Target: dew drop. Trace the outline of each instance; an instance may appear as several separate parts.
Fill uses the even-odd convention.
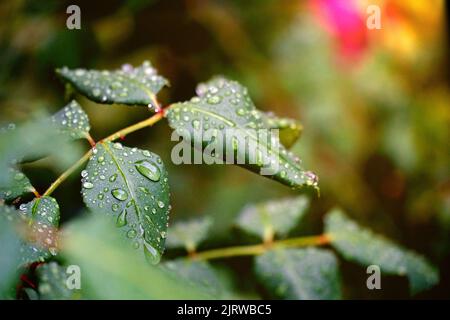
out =
[[[127,223],[127,211],[125,208],[119,215],[117,218],[116,222],[116,226],[118,227],[122,227],[126,225]]]
[[[214,95],[207,99],[207,103],[212,104],[217,104],[221,102],[221,97],[216,95]]]
[[[117,174],[113,174],[109,179],[110,182],[112,182],[116,181],[117,177]]]
[[[161,176],[161,172],[159,168],[156,165],[149,161],[145,160],[142,160],[135,162],[135,166],[139,173],[143,175],[145,177],[153,181],[159,181]]]
[[[137,234],[136,230],[134,229],[130,229],[127,233],[127,237],[131,239],[135,238]]]
[[[146,242],[145,241],[143,242],[144,246],[144,254],[147,261],[151,264],[157,264],[160,260],[161,257],[157,250],[152,246]]]
[[[124,201],[128,198],[128,193],[125,191],[119,188],[111,190],[111,193],[117,200]]]
[[[84,182],[83,185],[84,188],[89,189],[91,189],[95,186],[90,182]]]
[[[158,207],[160,208],[164,208],[165,205],[164,204],[162,201],[158,201]]]

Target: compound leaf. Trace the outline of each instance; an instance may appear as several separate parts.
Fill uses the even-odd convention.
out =
[[[256,257],[255,271],[265,287],[276,295],[285,299],[315,300],[324,299],[341,299],[340,278],[337,260],[333,253],[328,250],[312,248],[306,249],[282,249],[272,250],[260,256]]]
[[[73,139],[80,139],[85,138],[88,136],[90,129],[89,119],[86,113],[76,101],[72,99],[72,101],[59,111],[51,117],[51,121],[54,123],[61,133],[67,135]]]
[[[256,204],[247,205],[240,214],[237,219],[237,226],[247,232],[258,236],[264,239],[270,239],[276,234],[282,236],[286,236],[291,229],[294,228],[299,221],[304,215],[309,205],[309,201],[307,197],[303,196],[299,196],[299,197],[268,201]]]
[[[410,284],[410,290],[412,294],[425,290],[436,284],[439,280],[439,276],[437,270],[423,257],[414,252],[402,247],[383,237],[374,233],[373,232],[358,225],[353,221],[346,217],[342,211],[338,209],[334,209],[325,217],[325,230],[331,240],[331,244],[346,259],[360,264],[366,267],[370,265],[376,265],[380,267],[382,273],[404,276],[408,277]]]
[[[312,186],[317,189],[318,179],[314,172],[304,171],[300,164],[300,160],[284,147],[276,135],[272,135],[268,123],[268,117],[257,109],[249,97],[247,89],[236,82],[219,77],[197,87],[197,96],[186,102],[173,104],[167,109],[166,114],[170,125],[183,140],[190,143],[195,149],[204,148],[203,153],[210,163],[230,163],[237,164],[252,171],[276,180],[293,188],[300,188],[304,186]]]
[[[208,235],[212,223],[211,219],[207,217],[193,219],[186,221],[180,221],[175,223],[170,227],[168,231],[168,235],[166,244],[168,248],[175,248],[184,247],[188,251],[194,251],[197,247]]]
[[[158,263],[164,250],[164,244],[166,236],[170,208],[169,201],[169,189],[167,172],[159,156],[149,151],[126,147],[118,143],[104,142],[106,143],[98,143],[87,165],[86,169],[82,171],[82,194],[85,204],[94,211],[103,212],[113,216],[119,229],[133,244],[134,248],[142,248],[146,258],[153,263]]]
[[[156,94],[169,82],[166,79],[159,75],[149,62],[145,61],[141,66],[135,67],[128,64],[123,65],[121,69],[111,71],[105,70],[101,71],[97,70],[75,69],[62,68],[57,70],[58,75],[65,81],[72,85],[77,91],[91,100],[100,103],[106,104],[147,105],[154,103]]]

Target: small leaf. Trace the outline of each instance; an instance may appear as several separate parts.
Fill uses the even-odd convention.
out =
[[[439,280],[439,276],[437,271],[426,259],[412,251],[408,250],[373,232],[360,226],[345,216],[341,210],[335,209],[328,214],[325,219],[325,230],[331,239],[331,243],[336,250],[343,255],[345,259],[353,261],[366,267],[370,265],[378,265],[382,273],[402,276],[406,275],[409,279],[411,292],[413,294],[427,289],[435,285]]]
[[[291,229],[294,228],[299,221],[304,215],[309,205],[309,201],[307,197],[303,196],[292,198],[288,198],[280,200],[274,200],[246,206],[238,217],[237,221],[237,225],[242,229],[249,233],[260,236],[263,239],[271,239],[276,234],[282,236],[286,236]]]
[[[67,105],[51,117],[52,122],[56,125],[60,132],[67,135],[73,139],[80,139],[85,138],[89,134],[90,128],[89,120],[87,115],[78,103],[74,100]]]
[[[10,175],[4,179],[10,182],[6,185],[0,184],[0,198],[6,201],[10,201],[15,199],[23,195],[35,191],[29,180],[23,173],[16,169],[8,168],[5,174]]]
[[[276,117],[273,113],[260,113],[265,122],[267,127],[273,129],[280,129],[280,141],[282,145],[289,149],[300,137],[302,132],[303,128],[299,121],[294,119],[286,118],[282,118]]]
[[[69,228],[65,230],[62,240],[63,256],[72,264],[78,265],[82,273],[82,282],[83,298],[94,299],[206,299],[213,298],[183,279],[174,275],[161,267],[148,264],[140,257],[138,253],[122,240],[108,220],[100,215],[93,215],[72,223]]]
[[[195,287],[201,290],[207,294],[216,298],[217,299],[225,299],[229,298],[230,294],[226,285],[214,268],[209,263],[202,261],[192,261],[185,259],[178,259],[165,262],[162,266],[174,273],[179,277],[190,283]]]
[[[158,263],[164,250],[170,207],[169,202],[169,189],[167,173],[159,156],[146,150],[125,147],[118,143],[105,142],[97,144],[85,170],[82,171],[82,195],[86,206],[94,211],[103,212],[114,217],[116,225],[128,240],[130,240],[135,248],[141,248],[148,260],[153,263]]]
[[[276,136],[271,136],[268,123],[268,117],[256,109],[248,94],[247,89],[236,82],[221,78],[214,79],[197,87],[197,96],[186,102],[173,104],[167,109],[166,113],[170,126],[184,139],[196,148],[200,146],[214,150],[213,159],[224,160],[228,163],[237,164],[252,171],[276,180],[293,188],[300,188],[304,186],[311,186],[317,189],[318,179],[314,172],[304,171],[300,165],[300,159],[285,149]]]
[[[4,205],[0,205],[0,299],[4,299],[10,295],[11,290],[19,279],[17,266],[19,265],[21,258],[20,250],[22,243],[15,229],[15,225],[11,220],[10,216],[17,213],[14,207]]]
[[[40,198],[36,198],[29,203],[20,205],[20,211],[19,215],[21,220],[25,222],[28,226],[27,230],[24,231],[25,235],[25,239],[23,243],[21,251],[22,255],[22,265],[38,261],[41,262],[57,253],[57,229],[59,225],[60,214],[58,202],[53,198],[48,196],[44,196]]]
[[[332,252],[324,249],[309,248],[307,249],[279,249],[270,251],[260,256],[256,257],[256,273],[261,280],[265,287],[276,295],[285,299],[315,300],[324,299],[341,299],[340,278],[337,260]]]
[[[41,265],[36,268],[36,272],[39,279],[39,285],[38,289],[39,293],[39,300],[73,300],[81,298],[81,291],[76,289],[69,289],[67,285],[68,276],[69,276],[66,272],[66,268],[62,266],[55,262],[51,262]]]
[[[197,247],[208,235],[212,223],[211,219],[207,217],[202,217],[204,218],[193,219],[186,221],[180,221],[175,223],[170,227],[168,231],[168,235],[166,244],[168,248],[177,248],[184,247],[188,251],[194,251]]]
[[[111,104],[115,103],[119,104],[134,105],[148,105],[154,103],[156,94],[169,82],[166,79],[158,75],[156,71],[147,60],[140,67],[134,67],[128,64],[123,65],[121,69],[110,71],[105,70],[101,71],[96,70],[76,69],[72,70],[67,68],[58,69],[57,72],[61,78],[71,84],[77,91],[91,100],[98,103]]]

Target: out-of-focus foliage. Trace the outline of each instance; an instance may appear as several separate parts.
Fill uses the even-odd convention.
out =
[[[65,25],[67,1],[46,1],[12,0],[0,2],[0,78],[0,123],[26,123],[34,109],[44,107],[55,113],[62,105],[63,87],[53,72],[54,68],[112,69],[122,64],[137,65],[148,59],[171,83],[171,88],[160,92],[162,104],[190,99],[197,83],[207,80],[212,74],[223,74],[248,86],[255,104],[264,111],[272,110],[279,116],[299,119],[303,127],[302,138],[289,149],[299,155],[305,167],[310,168],[321,178],[321,198],[311,197],[311,213],[291,234],[309,234],[321,231],[321,219],[328,209],[338,204],[364,224],[424,254],[445,271],[450,265],[450,109],[448,28],[444,0],[423,1],[379,0],[369,2],[380,6],[382,29],[366,29],[367,0],[243,1],[189,1],[134,0],[112,3],[107,6],[98,1],[78,1],[82,14],[82,30],[68,30]],[[232,227],[244,205],[297,194],[275,183],[231,166],[175,166],[170,161],[169,128],[159,124],[153,128],[126,137],[126,144],[153,151],[161,155],[169,173],[172,198],[171,223],[201,216],[212,217],[212,226],[202,246],[206,248],[241,244],[244,236]],[[69,157],[73,148],[63,148],[58,135],[49,134],[50,127],[40,126],[22,131],[18,139],[11,133],[0,139],[1,189],[11,187],[12,170],[20,170],[38,191],[42,191],[77,158]],[[75,96],[90,117],[92,135],[96,140],[148,116],[146,108],[109,107],[90,102],[80,96]],[[366,290],[364,270],[345,263],[341,265],[344,298],[398,297],[408,297],[407,283],[388,279],[389,290]],[[55,193],[61,206],[63,225],[79,213],[82,205],[76,195],[81,185],[76,176]],[[217,262],[242,276],[249,276],[248,257]],[[32,156],[33,160],[44,155],[36,144],[57,152],[51,156],[19,167],[8,157],[17,149],[16,157]],[[449,278],[444,276],[438,285],[419,296],[428,298],[449,298]],[[266,293],[254,284],[240,283],[239,291],[260,297]],[[177,257],[180,253],[175,249],[168,249],[168,257]],[[25,145],[16,143],[24,138],[31,143]],[[20,195],[28,202],[29,192]]]

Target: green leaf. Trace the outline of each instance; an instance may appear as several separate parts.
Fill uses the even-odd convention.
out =
[[[38,261],[42,262],[46,259],[57,254],[57,229],[59,225],[60,213],[58,202],[54,198],[47,196],[42,196],[44,197],[36,198],[28,203],[19,205],[20,213],[15,215],[29,227],[24,233],[26,238],[23,242],[21,250],[22,256],[21,264],[25,265],[26,264]]]
[[[65,231],[62,240],[63,255],[71,264],[78,265],[82,273],[82,288],[84,297],[94,299],[205,299],[214,298],[206,294],[190,283],[159,266],[150,265],[143,260],[136,250],[132,249],[115,231],[110,221],[100,215],[93,215],[82,220],[73,222]]]
[[[90,129],[89,119],[87,115],[78,103],[74,100],[73,100],[59,111],[51,117],[51,121],[54,123],[61,133],[67,135],[73,139],[82,139],[87,137],[89,133]]]
[[[0,300],[10,296],[11,289],[19,279],[18,274],[18,268],[21,258],[20,250],[22,243],[15,229],[15,225],[11,220],[10,216],[17,213],[16,212],[15,208],[4,205],[0,205]]]
[[[270,135],[267,115],[256,109],[248,94],[247,89],[236,82],[221,78],[215,78],[197,87],[197,96],[186,102],[173,104],[168,108],[166,113],[169,124],[176,132],[180,136],[197,149],[202,146],[206,150],[214,150],[211,154],[210,162],[223,163],[221,160],[239,165],[257,173],[276,180],[293,188],[300,188],[304,186],[312,186],[317,188],[318,178],[314,173],[302,170],[299,159],[281,145],[278,137]]]
[[[341,299],[340,278],[337,260],[333,253],[328,250],[312,248],[306,249],[282,249],[272,250],[260,256],[256,257],[256,272],[265,287],[276,295],[285,299],[315,300],[324,299]]]
[[[8,168],[4,174],[9,175],[6,179],[6,181],[9,181],[8,185],[0,185],[0,198],[6,201],[10,201],[15,199],[23,195],[34,191],[34,188],[29,180],[23,173],[16,169],[12,168]]]
[[[231,294],[225,282],[221,277],[221,276],[208,262],[200,261],[194,261],[180,258],[182,259],[172,260],[161,265],[171,272],[175,273],[179,277],[190,283],[195,287],[209,295],[219,299],[225,299],[230,298]]]
[[[212,220],[208,217],[201,217],[203,218],[192,219],[185,221],[179,221],[175,223],[170,227],[168,231],[168,235],[166,245],[169,248],[177,248],[184,247],[188,251],[194,251],[197,247],[208,235],[208,233],[212,225]]]
[[[274,115],[274,114],[270,112],[268,113],[260,113],[265,122],[267,127],[273,129],[278,129],[279,133],[280,141],[282,145],[289,149],[300,137],[303,129],[303,127],[300,122],[294,119],[286,118],[280,118]]]
[[[39,284],[38,288],[40,300],[77,300],[81,298],[81,290],[73,289],[69,289],[67,285],[67,280],[69,275],[66,272],[66,268],[62,266],[55,262],[49,262],[49,263],[41,265],[36,268],[36,272],[39,279]]]
[[[239,215],[236,223],[238,227],[247,232],[261,237],[263,239],[270,239],[276,234],[283,237],[287,235],[290,230],[296,226],[299,221],[304,215],[309,206],[309,201],[307,197],[302,196],[292,198],[288,198],[263,202],[257,204],[247,205]]]
[[[146,258],[153,263],[158,263],[163,252],[167,229],[170,208],[169,201],[169,189],[167,173],[160,157],[146,150],[125,147],[118,143],[105,142],[97,144],[85,170],[82,171],[82,194],[85,204],[94,211],[103,212],[115,218],[116,225],[126,238],[132,242],[135,248],[142,248]]]
[[[366,267],[370,265],[378,265],[382,273],[403,276],[407,276],[410,283],[410,289],[412,294],[425,290],[435,285],[439,280],[439,276],[437,270],[423,257],[390,241],[382,236],[376,234],[369,230],[359,226],[353,221],[346,217],[342,211],[338,209],[334,209],[325,217],[325,230],[331,239],[332,246],[348,260],[353,261]]]
[[[110,71],[105,70],[101,71],[96,70],[76,69],[71,70],[65,67],[57,70],[58,75],[65,81],[71,84],[77,91],[91,100],[100,103],[108,104],[147,105],[154,103],[156,94],[166,85],[168,85],[168,81],[163,77],[158,75],[155,69],[151,66],[150,62],[146,61],[140,66],[135,68],[128,64],[123,65],[121,69]]]

